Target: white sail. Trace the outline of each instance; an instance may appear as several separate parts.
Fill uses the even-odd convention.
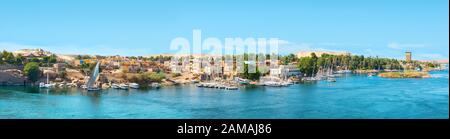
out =
[[[96,66],[95,66],[93,71],[86,85],[88,89],[89,88],[95,88],[94,85],[99,76],[99,68],[100,62],[97,62]]]

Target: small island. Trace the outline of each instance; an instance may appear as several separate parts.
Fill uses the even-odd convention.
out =
[[[389,78],[429,78],[430,76],[428,72],[418,71],[406,71],[402,72],[388,72],[380,73],[379,75],[380,77]]]

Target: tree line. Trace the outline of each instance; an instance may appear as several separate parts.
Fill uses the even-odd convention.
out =
[[[28,59],[27,59],[23,56],[20,54],[15,55],[11,52],[5,51],[4,49],[4,51],[0,53],[0,64],[5,64],[20,65],[24,65],[28,63],[26,62],[35,62],[39,64],[41,66],[50,66],[50,64],[53,64],[57,62],[57,56],[54,54],[53,54],[49,56],[44,56],[40,58],[35,57]]]
[[[414,67],[418,67],[423,68],[420,66],[424,65],[428,67],[436,67],[439,65],[428,62],[410,61],[412,62],[408,63],[406,61],[394,59],[387,58],[371,57],[366,57],[362,55],[358,56],[359,55],[338,55],[322,54],[319,58],[315,53],[311,53],[312,56],[299,58],[298,61],[296,61],[301,72],[305,74],[305,76],[311,77],[321,70],[330,70],[334,71],[339,70],[405,70],[403,65],[408,64]],[[288,62],[294,62],[293,60]]]

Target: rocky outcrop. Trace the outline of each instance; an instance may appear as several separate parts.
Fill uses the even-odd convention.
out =
[[[16,76],[14,74],[2,71],[0,71],[0,85],[26,85],[26,83],[27,83],[25,78]]]

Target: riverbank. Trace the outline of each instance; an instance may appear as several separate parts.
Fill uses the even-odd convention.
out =
[[[365,119],[369,118],[382,119],[390,118],[399,119],[409,118],[414,119],[421,118],[448,118],[448,81],[448,71],[435,71],[430,73],[433,77],[419,80],[411,79],[394,80],[376,76],[368,78],[367,76],[355,74],[349,74],[336,78],[337,82],[318,81],[313,83],[297,84],[286,87],[264,87],[244,88],[234,91],[219,89],[199,87],[193,85],[184,85],[165,87],[158,89],[131,89],[127,90],[115,89],[107,89],[95,92],[89,92],[85,90],[76,88],[60,89],[40,89],[36,87],[8,86],[0,86],[0,107],[0,118],[48,118],[52,119],[67,118],[77,119],[82,118],[118,119],[178,118],[214,118],[218,119],[225,118],[236,119],[249,118],[279,118],[283,119],[302,118],[314,118],[329,119],[342,118]]]

